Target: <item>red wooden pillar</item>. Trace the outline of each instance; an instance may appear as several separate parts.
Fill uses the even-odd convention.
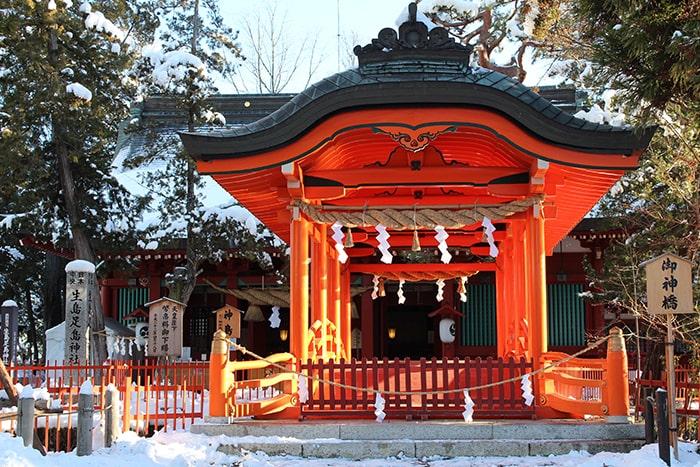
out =
[[[506,357],[514,350],[512,344],[513,340],[509,324],[513,321],[512,316],[515,312],[513,305],[513,299],[512,272],[513,240],[510,234],[502,244],[499,255],[496,259],[495,281],[496,285],[496,319],[497,341],[497,356]],[[510,233],[510,226],[507,227]]]
[[[120,319],[117,315],[118,306],[113,306],[112,293],[112,288],[105,283],[100,283],[99,290],[100,288],[100,298],[103,312],[103,316],[108,316],[116,320]]]
[[[335,348],[329,349],[335,353],[337,359],[342,358],[342,353],[345,323],[341,318],[341,294],[340,271],[340,263],[337,258],[337,253],[334,249],[330,249],[328,256],[329,288],[329,303],[328,308],[331,321],[336,325],[336,335]]]
[[[325,323],[328,318],[328,253],[327,249],[328,245],[325,224],[316,224],[313,229],[311,255],[311,286],[310,290],[311,298],[311,323],[318,321],[324,324],[321,328],[321,339],[322,347],[321,351],[324,355],[327,350],[327,339]]]
[[[525,236],[524,221],[514,220],[508,224],[508,237],[502,244],[502,249],[497,260],[496,276],[497,284],[497,313],[498,341],[497,348],[500,356],[529,356],[530,342],[531,337],[529,329],[530,317],[526,283],[527,277],[526,270],[528,262],[525,247],[527,241]]]
[[[528,297],[530,304],[531,355],[537,365],[543,353],[547,352],[548,346],[548,329],[546,283],[546,262],[544,228],[544,220],[540,212],[533,212],[536,208],[527,211],[527,222],[526,231],[528,240],[527,245],[527,255],[529,263],[527,270],[529,277],[529,290]]]
[[[306,338],[309,327],[309,272],[308,268],[309,252],[309,226],[307,221],[296,211],[291,227],[290,268],[290,351],[299,360],[305,362],[308,358],[308,349],[306,345]]]
[[[361,326],[362,358],[372,358],[374,355],[374,302],[372,299],[371,294],[369,291],[362,294],[361,303]],[[372,280],[371,276],[364,274],[362,282],[363,285],[372,285]]]
[[[226,278],[226,286],[231,289],[238,289],[238,279],[237,274],[228,274]],[[239,299],[235,296],[231,294],[225,294],[225,305],[229,305],[238,308],[239,304]]]
[[[157,274],[151,274],[148,281],[149,295],[149,302],[154,301],[162,297],[161,290],[161,277]]]
[[[340,280],[340,291],[339,289],[340,298],[339,302],[340,308],[340,320],[342,323],[342,337],[345,351],[344,356],[348,361],[352,355],[352,299],[350,283],[350,279],[351,275],[348,268],[339,265],[340,273],[339,282]]]

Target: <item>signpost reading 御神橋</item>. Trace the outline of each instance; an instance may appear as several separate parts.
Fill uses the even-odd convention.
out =
[[[674,448],[674,457],[678,460],[678,448],[676,426],[675,408],[674,345],[672,315],[677,314],[686,314],[694,312],[693,302],[691,264],[689,260],[671,254],[666,253],[640,264],[646,269],[647,285],[647,307],[650,314],[667,314],[667,339],[666,346],[667,380],[669,408],[669,425],[671,433],[671,443]]]

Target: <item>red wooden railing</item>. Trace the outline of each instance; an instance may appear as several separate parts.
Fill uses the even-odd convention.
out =
[[[698,434],[698,427],[700,424],[700,369],[689,367],[677,367],[674,372],[676,393],[674,398],[675,404],[675,410],[678,420],[678,433],[681,438],[696,441],[700,438]],[[662,372],[660,379],[655,379],[650,374],[645,375],[637,382],[641,388],[663,389],[667,390],[667,381],[666,374]],[[643,398],[635,409],[638,414],[644,414],[645,406]],[[644,390],[642,389],[641,394],[644,395]]]
[[[535,416],[534,405],[526,406],[520,387],[520,377],[533,371],[533,361],[496,358],[484,359],[450,359],[390,360],[386,359],[323,361],[309,360],[301,366],[301,372],[312,376],[308,384],[308,400],[301,405],[301,417],[328,416],[338,416],[366,418],[374,418],[376,391],[385,399],[385,411],[387,418],[461,418],[465,402],[463,390],[471,388],[469,394],[474,402],[474,417],[488,418],[493,417],[531,418]]]
[[[37,412],[35,424],[48,451],[69,451],[75,448],[76,439],[73,430],[77,422],[77,404],[80,387],[88,377],[92,381],[96,412],[104,408],[104,396],[107,385],[112,384],[119,390],[122,407],[122,431],[132,430],[142,435],[151,434],[154,430],[184,428],[204,416],[204,394],[208,387],[209,362],[156,363],[110,362],[102,366],[88,365],[65,365],[54,362],[46,365],[11,365],[7,367],[15,383],[45,391],[51,399],[46,408]],[[1,428],[6,431],[14,430],[15,420],[8,418],[2,422]]]

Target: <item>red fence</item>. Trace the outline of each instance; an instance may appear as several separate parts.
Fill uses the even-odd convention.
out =
[[[110,362],[103,366],[50,364],[45,366],[13,365],[7,367],[15,383],[41,390],[42,395],[50,399],[37,403],[38,409],[35,425],[46,448],[50,451],[71,451],[75,446],[76,439],[73,430],[77,422],[77,403],[81,385],[89,378],[92,382],[96,412],[104,408],[104,395],[107,385],[112,384],[119,390],[122,407],[122,431],[131,430],[143,435],[151,434],[155,430],[185,428],[205,414],[204,395],[208,387],[208,362],[155,363]],[[5,420],[2,425],[3,431],[14,430],[14,420]]]
[[[342,415],[366,418],[374,417],[376,393],[361,389],[377,390],[385,400],[384,411],[389,418],[401,417],[426,419],[430,417],[446,418],[461,418],[465,403],[464,389],[470,388],[469,395],[475,403],[474,418],[504,417],[521,418],[534,418],[534,405],[526,406],[520,385],[522,376],[533,371],[533,361],[490,358],[430,360],[389,359],[322,361],[314,362],[310,360],[301,366],[302,371],[314,378],[309,383],[308,399],[301,407],[301,417]],[[334,385],[316,380],[333,381]],[[409,391],[414,394],[400,394]]]
[[[700,370],[688,367],[675,368],[675,386],[676,390],[675,399],[675,410],[678,420],[678,433],[681,438],[697,441],[700,437],[698,433],[700,422]],[[639,382],[640,388],[650,388],[654,389],[659,388],[667,390],[667,381],[665,373],[662,373],[661,379],[652,379],[650,375],[640,378]],[[642,399],[636,408],[638,414],[643,414],[645,407],[644,401]],[[640,394],[644,395],[643,389]]]

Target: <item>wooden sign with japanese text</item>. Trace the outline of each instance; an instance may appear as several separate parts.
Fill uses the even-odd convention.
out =
[[[0,349],[2,352],[1,357],[3,361],[8,364],[15,361],[17,357],[18,335],[18,308],[17,303],[11,300],[6,300],[0,309]]]
[[[216,318],[216,329],[224,331],[229,338],[240,338],[241,326],[241,317],[242,311],[232,306],[228,305],[214,311]]]
[[[169,298],[162,298],[144,305],[149,308],[148,341],[148,356],[154,356],[173,357],[180,358],[182,355],[183,331],[183,317],[185,305]]]
[[[691,262],[686,259],[666,253],[641,264],[646,268],[647,286],[647,301],[649,314],[685,314],[694,312],[692,284]]]

